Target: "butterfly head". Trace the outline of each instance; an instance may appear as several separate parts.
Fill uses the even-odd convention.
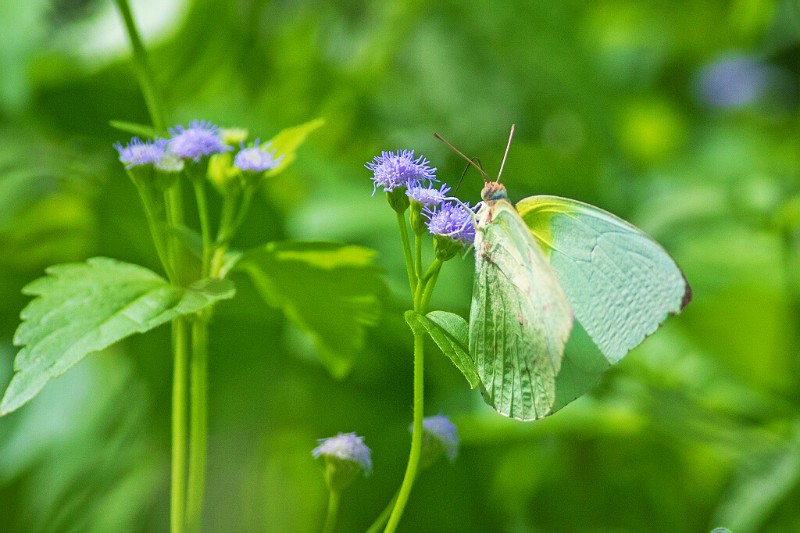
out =
[[[505,186],[497,182],[491,182],[486,182],[486,183],[481,192],[481,197],[484,202],[493,202],[499,200],[508,200],[508,195]]]

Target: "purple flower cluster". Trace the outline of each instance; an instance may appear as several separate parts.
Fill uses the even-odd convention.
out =
[[[441,204],[447,198],[446,193],[451,190],[446,184],[442,184],[440,188],[434,188],[431,182],[426,186],[416,180],[408,186],[406,193],[409,198],[425,206],[431,206]]]
[[[151,140],[143,141],[135,136],[126,146],[118,142],[114,146],[119,153],[119,159],[128,170],[137,167],[151,165],[163,171],[181,171],[186,160],[199,162],[202,158],[232,150],[232,147],[224,142],[222,134],[216,125],[207,121],[194,120],[185,127],[180,125],[169,130],[171,137],[167,139],[158,138]],[[253,147],[245,148],[243,141],[233,163],[239,170],[257,173],[276,168],[283,159],[283,155],[276,157],[276,149],[269,150],[271,142],[260,146],[260,141],[256,140]]]
[[[210,122],[194,120],[187,127],[177,126],[169,130],[172,136],[169,140],[167,149],[172,153],[183,159],[191,159],[197,163],[203,157],[233,149],[223,142],[217,126]]]
[[[137,166],[150,165],[160,166],[161,161],[165,159],[167,140],[161,139],[142,141],[137,137],[133,137],[131,142],[124,146],[119,141],[113,146],[119,153],[119,160],[124,164],[126,169],[130,169]]]
[[[473,220],[473,212],[469,205],[458,202],[446,201],[436,206],[424,208],[423,213],[428,219],[427,226],[430,234],[446,237],[468,246],[474,242],[475,236],[475,228]]]
[[[415,159],[413,150],[403,150],[396,152],[383,152],[365,165],[367,169],[373,171],[374,191],[380,186],[387,192],[402,187],[408,187],[416,183],[436,181],[435,175],[436,169],[431,167],[425,157],[421,156]]]
[[[447,193],[451,190],[446,184],[442,184],[436,189],[433,184],[438,181],[435,176],[436,169],[431,167],[429,161],[423,156],[415,157],[413,150],[401,150],[396,152],[383,152],[365,165],[373,174],[372,179],[374,183],[373,195],[379,186],[387,193],[404,187],[406,194],[427,219],[426,226],[431,234],[446,237],[465,245],[470,245],[474,240],[475,233],[473,221],[473,213],[468,205],[449,199]]]
[[[268,150],[271,144],[270,141],[263,146],[259,146],[260,140],[256,139],[253,147],[249,148],[245,148],[243,142],[240,150],[234,158],[234,166],[244,171],[257,172],[262,172],[276,168],[283,159],[283,154],[279,157],[275,157],[276,149]]]
[[[182,160],[191,160],[197,162],[203,157],[231,150],[222,140],[217,126],[209,122],[194,120],[187,127],[177,126],[169,130],[171,135],[169,139],[156,138],[152,140],[142,141],[135,136],[126,146],[118,142],[114,146],[119,153],[119,159],[129,169],[140,166],[152,165],[162,170],[171,171],[180,171],[183,167]]]
[[[321,444],[312,450],[312,455],[316,458],[322,457],[326,459],[331,459],[353,463],[356,466],[368,476],[372,472],[371,451],[364,443],[364,438],[356,435],[356,433],[340,433],[333,437],[317,440]]]

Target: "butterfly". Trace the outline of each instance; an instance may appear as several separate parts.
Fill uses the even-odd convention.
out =
[[[484,399],[502,415],[525,421],[543,418],[584,391],[557,400],[557,388],[571,334],[587,336],[603,370],[620,359],[656,330],[669,315],[679,313],[691,299],[691,288],[677,264],[659,244],[641,230],[610,213],[586,203],[554,196],[530,196],[512,206],[505,187],[499,182],[514,132],[513,126],[497,181],[487,181],[482,191],[482,203],[475,217],[475,272],[468,331],[469,349],[477,370]],[[564,381],[574,380],[575,366],[586,360],[576,355]]]

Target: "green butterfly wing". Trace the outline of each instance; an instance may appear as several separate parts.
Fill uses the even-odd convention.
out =
[[[517,210],[546,253],[577,320],[611,365],[617,362],[659,327],[669,315],[678,313],[691,299],[691,289],[676,263],[658,243],[636,227],[611,214],[593,206],[573,200],[551,196],[535,196],[524,199],[517,204]]]
[[[469,349],[474,358],[484,397],[500,414],[521,420],[534,420],[548,415],[555,401],[555,382],[572,325],[572,317],[566,297],[542,250],[523,221],[508,202],[501,200],[486,203],[477,216],[475,247],[475,274],[469,326]]]

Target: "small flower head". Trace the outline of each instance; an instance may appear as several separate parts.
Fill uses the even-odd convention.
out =
[[[427,225],[429,232],[435,236],[440,236],[447,237],[464,245],[469,245],[474,242],[475,234],[475,230],[473,220],[473,212],[464,204],[452,202],[444,202],[437,208],[427,208],[423,211],[428,219]]]
[[[312,455],[316,458],[323,457],[326,464],[326,480],[330,489],[336,491],[340,491],[348,486],[360,472],[368,476],[372,471],[371,451],[363,442],[364,438],[352,433],[344,434],[340,433],[333,437],[317,440],[321,444],[312,451]]]
[[[374,191],[380,186],[387,192],[403,187],[408,187],[412,182],[429,181],[436,181],[435,175],[436,169],[431,167],[425,157],[421,156],[415,159],[413,150],[403,150],[396,152],[384,152],[365,165],[367,169],[373,171]]]
[[[432,183],[425,186],[417,180],[408,185],[406,193],[408,197],[422,205],[429,206],[438,205],[444,201],[447,193],[451,190],[446,184],[442,184],[440,188],[437,189],[433,188]]]
[[[163,139],[141,141],[138,137],[134,137],[128,144],[124,146],[119,142],[114,145],[119,154],[119,160],[124,164],[126,169],[131,169],[138,166],[153,165],[159,165],[166,155],[166,149],[167,141]]]
[[[267,151],[271,143],[267,142],[264,146],[259,147],[260,142],[257,138],[253,147],[249,148],[242,148],[235,157],[234,162],[234,166],[244,171],[259,172],[263,172],[277,167],[283,159],[283,155],[275,159],[275,149]]]
[[[172,136],[168,144],[168,150],[179,157],[185,159],[191,159],[197,162],[203,157],[233,149],[222,141],[217,126],[209,122],[195,120],[186,127],[180,126],[170,129]]]
[[[437,207],[425,207],[422,212],[428,219],[427,226],[428,230],[434,237],[434,253],[438,260],[445,261],[451,259],[457,255],[463,246],[471,245],[474,241],[475,235],[475,229],[473,219],[473,213],[468,205],[454,202],[444,202]]]
[[[434,463],[443,455],[452,463],[458,455],[459,445],[459,437],[455,426],[447,417],[440,415],[423,418],[423,439],[420,463],[421,468],[429,466]],[[412,425],[409,430],[414,426]]]

